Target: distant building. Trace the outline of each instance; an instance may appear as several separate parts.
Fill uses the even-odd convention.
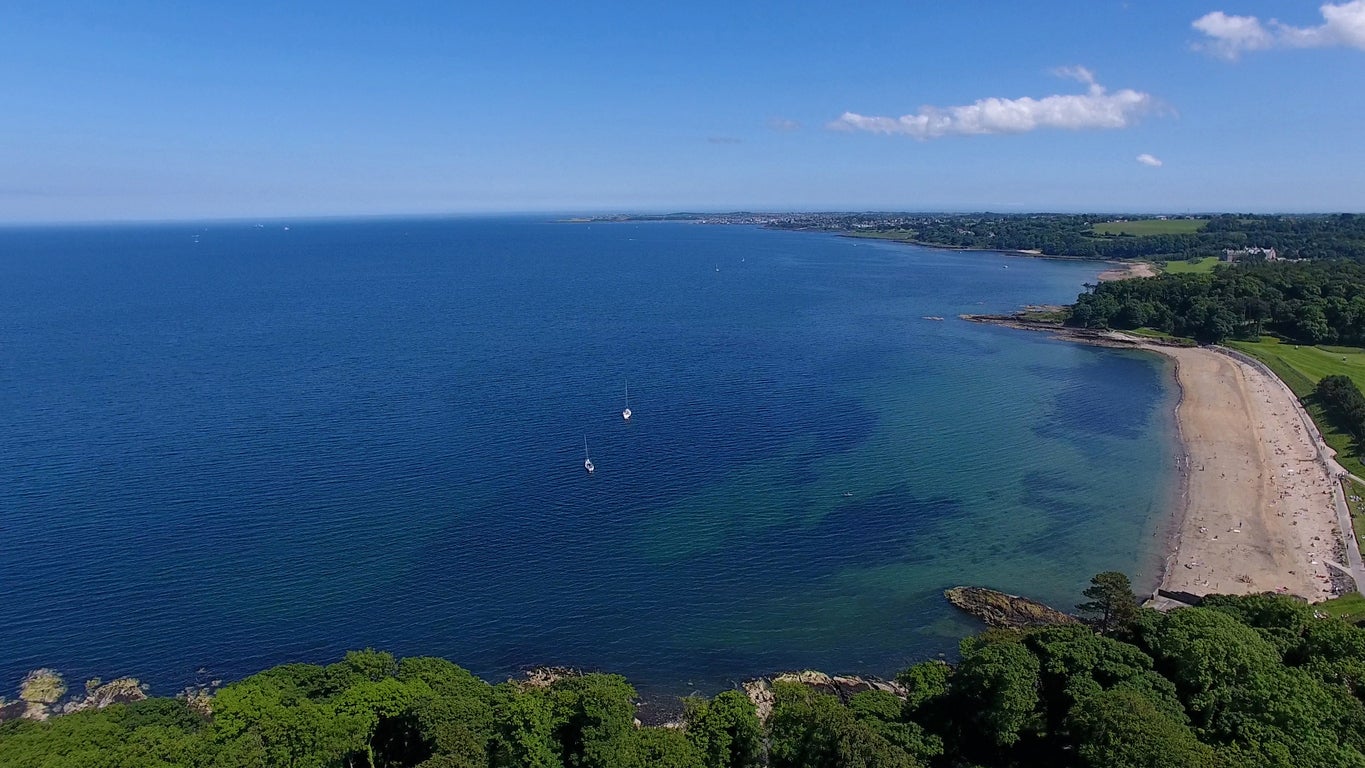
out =
[[[1233,262],[1249,257],[1256,256],[1262,256],[1265,261],[1278,261],[1279,257],[1275,248],[1248,247],[1243,249],[1225,249],[1223,252],[1222,261]]]

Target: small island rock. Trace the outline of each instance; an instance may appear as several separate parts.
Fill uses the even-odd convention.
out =
[[[1076,617],[1061,612],[1035,600],[980,587],[959,586],[944,591],[945,596],[955,606],[985,622],[988,626],[1003,628],[1026,628],[1080,623]]]

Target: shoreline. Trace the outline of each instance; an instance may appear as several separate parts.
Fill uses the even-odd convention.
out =
[[[1163,600],[1159,593],[1166,587],[1166,581],[1175,566],[1187,519],[1190,503],[1190,469],[1191,463],[1189,446],[1179,414],[1185,400],[1185,389],[1180,378],[1180,360],[1176,357],[1151,350],[1161,356],[1171,367],[1171,376],[1175,383],[1176,394],[1175,403],[1169,414],[1173,425],[1176,442],[1175,465],[1178,477],[1173,495],[1174,499],[1168,519],[1169,528],[1166,532],[1161,567],[1149,596],[1149,601]]]
[[[1298,402],[1285,397],[1278,383],[1244,362],[1210,348],[1175,348],[1141,344],[1137,346],[1175,360],[1175,379],[1182,395],[1176,410],[1177,431],[1185,455],[1183,509],[1177,509],[1161,589],[1169,593],[1194,595],[1280,592],[1319,602],[1336,594],[1326,559],[1334,556],[1342,533],[1335,528],[1330,501],[1331,472],[1318,461],[1297,415]]]
[[[1098,282],[1105,282],[1135,278],[1155,277],[1159,273],[1149,261],[1108,261],[1115,267],[1101,272],[1097,275]]]
[[[963,316],[971,321],[1044,332],[1063,341],[1152,352],[1170,361],[1178,395],[1174,410],[1178,479],[1169,516],[1162,570],[1152,597],[1159,607],[1192,602],[1206,594],[1247,594],[1275,592],[1318,602],[1350,590],[1352,579],[1332,566],[1343,561],[1349,533],[1340,529],[1336,507],[1341,488],[1329,459],[1321,451],[1299,402],[1278,378],[1235,354],[1218,348],[1183,346],[1114,332],[1071,329],[1006,317]]]

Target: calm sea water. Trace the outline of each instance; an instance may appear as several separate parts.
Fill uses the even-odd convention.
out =
[[[1171,384],[1159,361],[1137,353],[1083,347],[957,320],[958,313],[1008,310],[1026,302],[1070,302],[1096,266],[855,241],[826,235],[682,224],[576,224],[507,219],[185,225],[0,231],[0,691],[37,666],[55,666],[73,679],[135,674],[166,695],[203,676],[234,678],[283,661],[329,662],[353,647],[445,656],[493,680],[529,664],[556,663],[623,672],[645,691],[682,693],[788,667],[889,674],[909,662],[948,652],[976,625],[947,607],[940,590],[961,583],[995,586],[1070,606],[1093,572],[1119,568],[1151,584],[1172,479]],[[582,470],[585,437],[598,472]],[[621,419],[627,379],[634,419]]]

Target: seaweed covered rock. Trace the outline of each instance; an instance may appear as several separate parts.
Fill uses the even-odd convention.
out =
[[[61,674],[52,669],[42,668],[30,672],[25,678],[21,685],[20,697],[27,705],[24,716],[33,719],[47,719],[50,705],[58,701],[67,689],[65,682]]]
[[[959,586],[944,591],[945,597],[955,606],[985,622],[988,626],[1004,628],[1025,628],[1080,623],[1078,618],[1061,612],[1035,600],[980,587]]]

